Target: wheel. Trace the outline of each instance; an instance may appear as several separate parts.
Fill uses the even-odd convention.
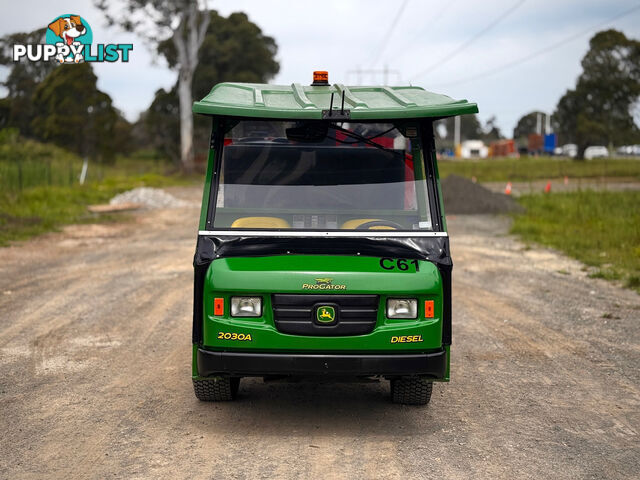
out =
[[[397,379],[390,380],[392,402],[397,404],[420,405],[428,404],[431,398],[433,383],[425,378],[417,377],[405,377]]]
[[[240,377],[215,377],[217,378],[209,379],[193,380],[193,383],[195,395],[200,401],[231,401],[235,399],[238,391],[240,381]]]

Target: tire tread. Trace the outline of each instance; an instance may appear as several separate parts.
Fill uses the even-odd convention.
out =
[[[418,377],[405,377],[391,380],[391,394],[393,403],[411,405],[425,405],[429,403],[432,394],[433,382],[427,379]]]
[[[193,379],[194,392],[196,397],[201,401],[217,402],[224,401],[231,401],[235,399],[237,394],[240,379],[236,377],[221,377],[213,379]]]

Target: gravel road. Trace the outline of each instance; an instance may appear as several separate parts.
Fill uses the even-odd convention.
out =
[[[78,226],[0,251],[0,478],[98,478],[268,478],[305,479],[314,478],[561,479],[638,478],[640,467],[640,295],[586,276],[578,263],[545,249],[527,249],[507,234],[508,220],[499,217],[461,216],[449,218],[454,260],[454,337],[451,384],[436,384],[432,401],[426,408],[391,405],[387,384],[290,384],[243,380],[238,402],[226,404],[199,403],[194,397],[190,379],[192,283],[192,262],[198,209],[178,208],[137,213],[131,222]],[[198,201],[199,189],[170,190],[187,201]]]

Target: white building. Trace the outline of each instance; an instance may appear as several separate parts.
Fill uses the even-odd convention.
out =
[[[460,156],[463,158],[484,158],[488,157],[489,150],[482,140],[467,140],[462,142],[460,148]]]

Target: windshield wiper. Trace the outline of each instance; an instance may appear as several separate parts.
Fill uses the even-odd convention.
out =
[[[336,138],[330,138],[341,143],[350,144],[359,143],[361,142],[397,156],[399,156],[404,159],[404,153],[401,153],[393,149],[390,149],[379,144],[372,140],[386,134],[390,132],[396,128],[395,126],[388,130],[371,137],[364,137],[364,136],[346,129],[335,124],[331,124],[329,128],[339,131],[351,138],[358,140],[357,142],[347,142],[339,140]]]

